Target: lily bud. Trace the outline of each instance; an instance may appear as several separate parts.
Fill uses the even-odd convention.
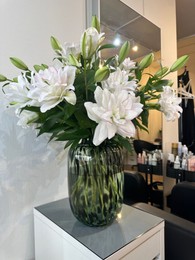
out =
[[[159,69],[154,75],[156,77],[161,77],[170,69],[167,67],[163,67]]]
[[[43,67],[39,65],[35,65],[33,66],[36,72],[38,72],[43,69]]]
[[[62,49],[59,42],[55,37],[51,36],[50,40],[52,48],[53,48],[53,50],[57,51],[61,51]]]
[[[171,67],[170,70],[170,72],[174,72],[178,70],[183,67],[186,63],[188,61],[189,57],[188,55],[185,55],[177,59]]]
[[[92,24],[91,22],[92,27],[96,28],[96,29],[100,34],[100,23],[97,17],[98,16],[93,16],[92,19]]]
[[[153,62],[154,58],[154,54],[153,53],[149,53],[151,54],[146,55],[140,62],[138,66],[140,70],[142,70],[148,67]]]
[[[126,41],[122,46],[119,52],[119,56],[118,58],[119,64],[121,64],[129,54],[130,48],[130,42],[128,41]]]
[[[11,61],[13,65],[22,70],[28,70],[28,68],[26,64],[21,60],[15,57],[10,57],[10,61]]]
[[[0,74],[0,82],[3,82],[7,80],[7,79],[4,75]]]
[[[84,32],[81,38],[81,52],[82,54],[84,59],[90,59],[97,49],[104,39],[103,35],[105,34],[103,33],[98,33],[97,29],[93,27],[90,27]]]
[[[106,66],[100,68],[96,71],[95,76],[95,82],[100,82],[107,79],[109,77],[110,73],[109,68]]]
[[[70,54],[69,54],[68,58],[69,62],[70,65],[78,67],[81,65],[78,61],[74,55]]]

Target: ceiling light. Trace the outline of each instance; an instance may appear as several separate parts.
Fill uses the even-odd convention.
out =
[[[135,44],[132,48],[133,51],[136,52],[138,51],[138,46],[136,45]]]
[[[114,40],[113,44],[116,46],[119,46],[121,43],[120,37],[118,35]]]

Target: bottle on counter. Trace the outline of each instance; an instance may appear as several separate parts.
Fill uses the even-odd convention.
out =
[[[178,143],[172,143],[172,154],[174,154],[175,158],[178,154]]]
[[[152,157],[152,163],[150,163],[154,166],[158,165],[157,164],[157,160],[155,152]]]
[[[178,142],[178,155],[181,159],[182,155],[182,143],[180,142]]]
[[[180,169],[180,160],[178,155],[177,155],[175,160],[174,163],[174,169]]]

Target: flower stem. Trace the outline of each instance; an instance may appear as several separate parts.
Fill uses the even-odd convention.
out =
[[[84,59],[84,75],[85,89],[86,100],[88,100],[88,92],[87,79],[87,74],[86,63],[86,59]]]

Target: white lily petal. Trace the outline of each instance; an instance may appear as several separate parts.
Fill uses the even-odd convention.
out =
[[[96,128],[95,131],[93,140],[93,144],[97,146],[99,145],[108,137],[107,132],[107,127],[105,122],[100,122]]]
[[[64,99],[69,103],[73,105],[77,104],[76,103],[76,96],[74,92],[72,91],[67,91],[67,93],[65,97],[64,95]]]

